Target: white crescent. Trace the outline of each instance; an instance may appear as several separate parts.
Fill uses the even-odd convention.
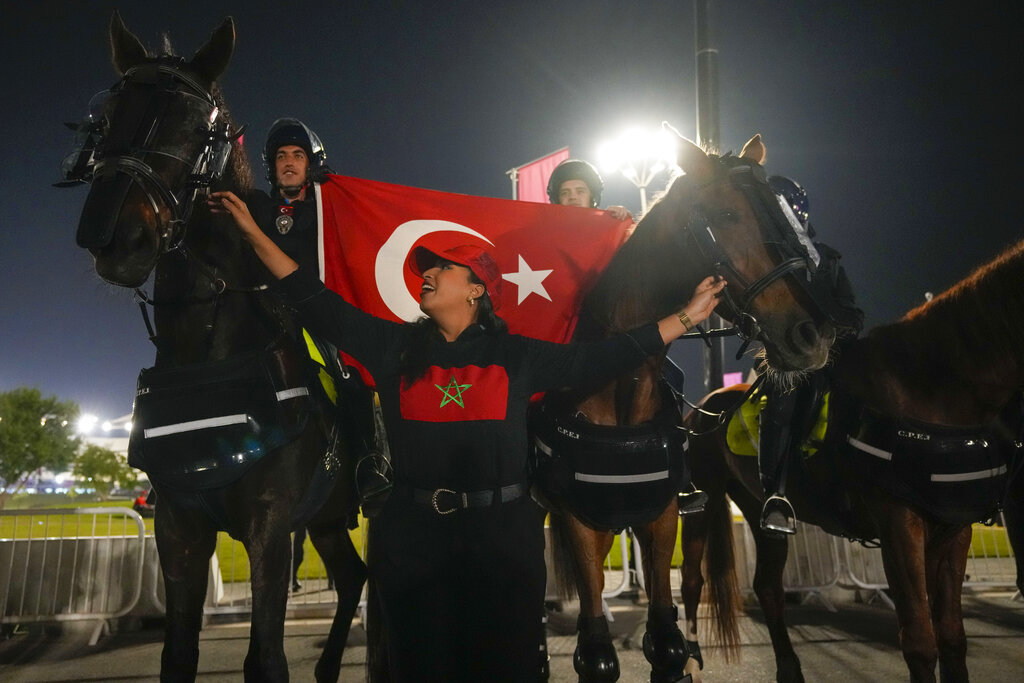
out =
[[[491,241],[475,230],[451,221],[418,219],[405,222],[397,227],[377,252],[375,264],[375,278],[378,291],[385,305],[400,319],[410,322],[423,316],[418,300],[411,295],[406,285],[403,271],[406,260],[413,245],[425,235],[435,232],[447,231],[465,233],[479,238],[494,246]]]

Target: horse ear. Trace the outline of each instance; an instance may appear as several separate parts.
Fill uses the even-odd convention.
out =
[[[682,136],[676,129],[666,122],[663,122],[663,129],[671,131],[678,137],[677,148],[677,164],[686,174],[700,180],[709,177],[714,171],[713,164],[706,153],[696,144]]]
[[[111,47],[112,63],[119,74],[123,74],[130,68],[136,65],[148,57],[148,53],[138,38],[131,32],[127,28],[120,17],[119,12],[115,10],[112,15],[109,27],[109,35]]]
[[[209,41],[196,52],[190,63],[192,69],[209,83],[214,82],[225,70],[231,58],[235,42],[235,27],[232,17],[226,17],[213,33]]]
[[[753,161],[758,164],[763,164],[766,157],[766,148],[761,139],[760,134],[756,134],[744,145],[740,157]]]

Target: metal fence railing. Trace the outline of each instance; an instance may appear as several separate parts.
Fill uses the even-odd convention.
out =
[[[963,586],[969,589],[983,589],[996,588],[1012,590],[1016,588],[1016,560],[1008,541],[1004,520],[1000,518],[1003,523],[990,526],[979,524],[973,525],[972,545],[968,555],[967,564]],[[840,545],[844,562],[844,572],[839,584],[846,588],[866,590],[871,593],[871,598],[877,598],[893,608],[893,603],[885,592],[888,588],[880,550],[846,542],[841,539],[835,539],[836,544]]]
[[[78,621],[96,621],[89,643],[95,644],[111,620],[129,613],[137,604],[142,588],[143,569],[146,553],[145,531],[142,519],[131,509],[114,507],[0,511],[0,623],[20,623]]]

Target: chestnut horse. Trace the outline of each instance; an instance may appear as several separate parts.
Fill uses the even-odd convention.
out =
[[[835,333],[830,323],[819,323],[805,308],[806,298],[798,294],[801,281],[806,281],[809,255],[796,244],[793,223],[778,213],[778,201],[766,184],[762,163],[766,150],[758,135],[748,142],[738,157],[709,155],[694,144],[680,138],[680,165],[686,174],[677,178],[645,215],[585,301],[576,338],[598,338],[677,312],[700,279],[719,272],[729,284],[718,311],[765,344],[770,362],[783,369],[800,371],[820,368],[826,361]],[[590,468],[599,460],[619,473],[590,475],[588,481],[609,482],[607,499],[623,498],[631,513],[618,516],[618,510],[583,511],[580,501],[591,493],[572,494],[573,486],[585,479],[579,468],[558,480],[559,463],[568,459],[536,432],[539,494],[550,511],[556,572],[563,593],[577,592],[580,602],[579,639],[573,663],[581,681],[615,681],[619,675],[618,661],[602,611],[603,559],[610,550],[616,529],[630,526],[640,542],[646,591],[650,600],[644,650],[652,666],[652,681],[678,681],[686,676],[687,654],[672,602],[669,562],[678,536],[677,494],[689,481],[679,474],[684,466],[678,408],[660,384],[664,354],[649,360],[637,370],[600,387],[548,396],[543,411],[554,416],[553,440],[576,439],[575,463]],[[655,461],[653,474],[624,472],[641,458]],[[618,439],[631,442],[617,451],[609,452]]]
[[[1020,242],[941,295],[909,312],[898,322],[876,328],[840,353],[831,369],[827,430],[814,455],[792,464],[788,491],[799,519],[837,535],[880,542],[884,567],[898,616],[900,644],[913,681],[934,681],[937,660],[942,681],[968,681],[960,597],[974,521],[992,517],[1005,491],[1008,473],[1016,488],[1009,501],[1019,511],[1022,500],[1020,391],[1024,380],[1024,242]],[[686,518],[683,531],[683,599],[690,638],[696,640],[696,612],[703,584],[701,561],[705,551],[719,638],[728,646],[736,647],[736,586],[732,550],[731,518],[725,494],[739,506],[753,533],[757,550],[753,588],[763,608],[775,653],[778,681],[803,681],[801,667],[785,629],[782,574],[787,556],[787,541],[766,536],[757,525],[763,499],[755,458],[731,452],[717,412],[734,410],[743,399],[746,384],[713,392],[686,420],[694,433],[688,455],[695,483],[711,496],[704,513]],[[1010,533],[1020,549],[1019,520]]]
[[[115,285],[135,289],[157,350],[156,365],[141,374],[129,454],[131,462],[147,471],[160,499],[155,508],[155,532],[166,592],[166,630],[161,665],[161,680],[194,680],[197,674],[199,639],[210,559],[220,528],[242,542],[251,561],[252,613],[249,649],[243,666],[246,680],[284,681],[289,677],[282,639],[290,575],[290,531],[305,524],[339,591],[337,611],[315,675],[320,682],[337,680],[343,650],[365,578],[365,568],[346,531],[346,520],[356,511],[350,468],[329,442],[335,411],[315,402],[308,355],[302,337],[283,305],[262,285],[263,273],[228,218],[210,214],[196,189],[230,189],[242,195],[251,185],[251,172],[216,81],[230,60],[235,40],[234,22],[227,18],[190,61],[170,55],[152,56],[115,13],[109,26],[113,63],[121,78],[84,130],[90,137],[68,178],[92,184],[79,225],[78,242],[92,253],[98,276]],[[153,273],[152,297],[138,290]],[[150,325],[146,304],[154,308],[155,330]]]

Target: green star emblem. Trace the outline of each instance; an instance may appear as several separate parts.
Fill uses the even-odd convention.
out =
[[[472,386],[471,384],[458,384],[453,374],[448,385],[444,387],[434,384],[444,394],[439,407],[443,408],[447,404],[453,402],[464,409],[465,405],[462,396],[462,392]]]

